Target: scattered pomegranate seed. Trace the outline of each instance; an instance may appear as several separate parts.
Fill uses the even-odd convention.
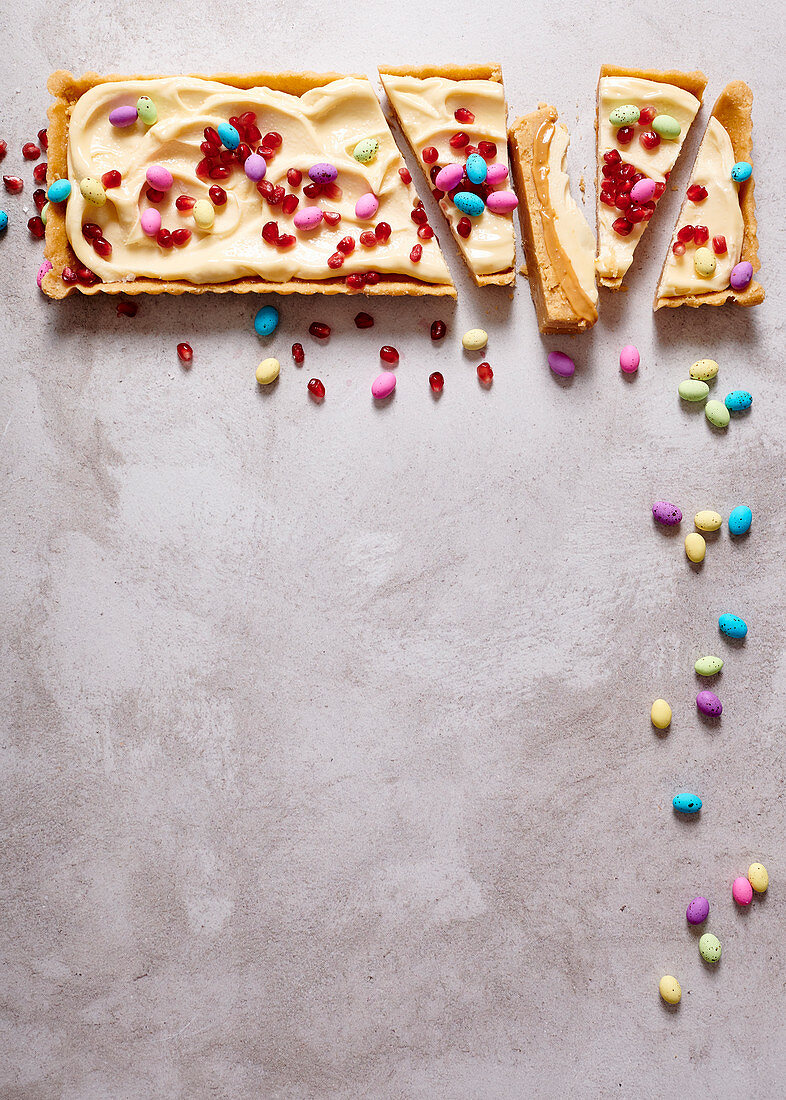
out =
[[[697,246],[705,245],[709,239],[709,231],[706,226],[699,225],[695,226],[694,240]]]
[[[274,131],[266,133],[263,140],[265,145],[273,149],[279,148],[282,144],[282,137],[280,133]]]
[[[652,131],[644,131],[639,136],[639,141],[643,148],[651,151],[659,146],[661,142],[661,138],[660,135]]]
[[[398,172],[404,184],[408,185],[412,183],[412,178],[409,170],[405,167],[398,169]]]
[[[672,251],[675,255],[680,256],[685,254],[686,250],[686,245],[682,241],[676,240],[672,246]]]
[[[167,249],[173,247],[174,245],[171,232],[165,228],[161,228],[156,235],[156,240],[159,246]]]
[[[287,194],[282,201],[282,210],[285,215],[293,214],[299,205],[299,200],[298,196],[291,194]]]
[[[677,234],[678,240],[684,243],[687,243],[693,240],[695,235],[695,227],[689,224],[679,229]]]
[[[354,319],[354,323],[358,329],[366,329],[374,326],[374,318],[369,314],[365,312],[359,312]]]
[[[331,332],[330,326],[325,323],[315,321],[311,323],[308,330],[311,335],[320,339],[326,339],[330,336]]]
[[[110,170],[101,175],[101,181],[105,189],[110,189],[119,187],[122,181],[121,173],[117,170]]]
[[[83,237],[87,240],[93,241],[102,236],[102,230],[100,226],[94,223],[84,223],[81,230]]]
[[[209,142],[216,150],[220,149],[222,145],[221,139],[216,129],[210,126],[209,126],[204,129],[203,133],[205,140]]]
[[[62,281],[67,284],[72,284],[77,282],[77,272],[72,268],[67,266],[62,269],[61,277]]]
[[[428,240],[434,237],[434,231],[430,225],[426,224],[419,226],[417,233],[418,237],[424,240]]]
[[[214,152],[214,147],[208,141],[204,141],[200,143],[200,150],[204,156],[208,158],[212,156]]]
[[[217,185],[209,187],[208,194],[210,199],[214,206],[222,206],[226,204],[227,200],[227,194],[225,190]]]
[[[110,242],[103,237],[100,237],[93,241],[93,247],[97,254],[103,258],[107,258],[111,256],[112,252],[112,247]]]
[[[626,145],[630,143],[634,136],[634,131],[633,127],[628,126],[622,127],[617,131],[617,142],[622,145]]]
[[[267,200],[270,205],[277,205],[281,203],[285,195],[285,189],[281,186],[274,186],[271,194],[267,196]]]
[[[291,353],[295,364],[299,366],[303,364],[305,356],[303,347],[301,343],[297,342],[292,345]]]
[[[338,241],[336,246],[337,250],[345,255],[351,254],[355,248],[355,242],[354,238],[350,236],[347,236]]]
[[[38,160],[41,155],[41,151],[37,145],[33,142],[27,142],[22,147],[22,154],[24,159],[29,160]]]
[[[236,159],[242,166],[245,162],[251,154],[252,150],[247,143],[240,143],[236,149],[234,154]]]
[[[37,135],[40,147],[44,150],[48,150],[48,132],[46,128],[43,128],[38,131]]]
[[[117,302],[117,314],[120,316],[126,316],[131,317],[135,316],[138,311],[138,303],[122,299]]]
[[[462,107],[458,107],[454,113],[455,120],[463,124],[472,124],[475,120],[475,116],[468,108]]]
[[[345,258],[341,252],[336,252],[327,258],[327,266],[332,269],[338,269],[343,265]]]
[[[486,160],[495,158],[497,155],[497,147],[495,143],[491,141],[480,141],[478,144],[478,153]]]
[[[438,201],[444,197],[445,192],[438,188],[434,188],[433,193],[434,199]]]
[[[253,144],[259,142],[261,139],[261,132],[259,128],[256,124],[251,124],[245,128],[246,143]]]
[[[432,164],[437,161],[439,154],[437,149],[431,145],[422,149],[422,158],[425,163]]]
[[[148,187],[146,191],[146,198],[152,203],[157,204],[162,202],[166,196],[166,192],[150,187]]]
[[[7,192],[13,194],[19,194],[23,189],[23,181],[20,177],[8,175],[9,176],[3,176],[3,182]]]
[[[469,137],[463,130],[453,134],[449,141],[450,146],[455,149],[460,149],[469,144]]]
[[[341,220],[341,213],[334,211],[323,211],[323,218],[326,223],[331,226],[337,225]]]
[[[655,186],[654,197],[655,200],[659,199],[665,192],[666,184],[662,182],[656,182]]]
[[[317,378],[311,378],[307,385],[308,390],[313,400],[320,402],[325,398],[325,387],[321,380]]]
[[[272,183],[267,180],[257,182],[256,187],[260,195],[267,198],[273,193],[274,188]]]
[[[377,238],[375,232],[371,230],[365,230],[360,235],[360,242],[363,246],[368,248],[375,247],[377,243]]]
[[[444,386],[444,376],[439,372],[433,372],[429,377],[429,383],[431,390],[435,393],[441,393]]]
[[[172,241],[175,246],[181,247],[188,243],[192,234],[190,229],[184,228],[179,228],[171,232]]]
[[[353,273],[346,277],[346,283],[352,290],[362,289],[367,280],[365,275],[361,273]]]
[[[41,184],[46,183],[48,165],[47,162],[41,162],[35,166],[33,170],[33,177],[35,182]]]
[[[689,186],[687,193],[688,199],[695,203],[702,201],[707,198],[708,193],[707,189],[700,185],[696,184]]]
[[[410,251],[410,259],[413,263],[417,263],[421,260],[422,256],[422,245],[416,243]]]
[[[267,144],[261,144],[257,150],[258,154],[266,160],[271,160],[275,154],[275,150]]]
[[[391,226],[385,222],[380,222],[375,227],[374,232],[377,240],[384,243],[389,239],[392,231]]]
[[[270,221],[263,226],[261,233],[263,239],[268,243],[273,244],[277,242],[279,234],[277,223],[274,221]]]
[[[27,223],[29,231],[34,238],[39,239],[43,238],[45,234],[45,226],[40,216],[37,215],[30,218]]]
[[[299,169],[291,168],[287,172],[287,181],[291,187],[299,187],[302,181],[302,173]]]
[[[77,268],[76,273],[77,281],[82,285],[86,287],[90,287],[100,280],[90,268],[80,266]]]
[[[621,155],[618,150],[612,149],[605,153],[603,158],[606,164],[612,166],[621,163]]]
[[[177,346],[177,353],[178,357],[182,363],[190,365],[193,359],[193,348],[187,343],[179,343]]]
[[[186,212],[192,210],[197,200],[185,194],[180,194],[175,201],[175,205],[178,210],[182,212]]]
[[[467,239],[469,237],[472,228],[470,220],[468,217],[461,217],[456,226],[456,230],[460,237]]]
[[[200,160],[196,166],[195,171],[196,175],[201,178],[205,178],[207,177],[211,167],[211,163],[206,157],[205,159]]]
[[[395,347],[386,345],[380,348],[380,359],[387,363],[394,364],[399,363],[399,353]]]
[[[716,255],[723,255],[727,253],[727,243],[724,235],[714,236],[712,242],[713,250]]]
[[[643,206],[637,205],[631,205],[626,214],[629,221],[636,224],[646,219],[646,212]]]
[[[435,184],[437,176],[438,176],[441,170],[440,166],[437,163],[430,168],[429,175],[432,184]],[[423,207],[422,201],[419,199],[415,205]]]
[[[626,236],[633,230],[633,224],[626,218],[622,217],[615,220],[612,225],[613,230],[619,235]]]
[[[210,179],[217,180],[225,180],[229,178],[231,174],[231,170],[229,168],[222,166],[210,168],[208,175]]]
[[[611,207],[616,206],[616,198],[614,194],[610,192],[606,191],[601,191],[600,198],[600,202]]]
[[[3,160],[7,153],[7,142],[4,140],[0,140],[0,161]]]
[[[418,225],[426,224],[428,220],[428,216],[426,211],[421,205],[411,211],[411,219]]]
[[[255,124],[257,120],[257,117],[255,113],[250,111],[246,111],[240,116],[240,120],[241,124],[245,127]]]
[[[641,127],[645,127],[650,125],[656,116],[657,112],[655,108],[649,107],[641,108],[638,122]]]
[[[41,212],[47,201],[46,192],[43,188],[38,188],[33,193],[33,200],[37,210]]]
[[[493,377],[493,370],[488,362],[481,362],[477,368],[477,375],[481,383],[486,386],[492,383]]]
[[[432,340],[435,341],[442,339],[446,333],[446,324],[441,320],[436,320],[431,324],[430,335]]]
[[[626,211],[631,207],[632,201],[627,193],[617,193],[615,204],[618,209]]]
[[[291,234],[281,234],[276,242],[278,247],[283,248],[287,248],[293,246],[296,242],[296,237]]]

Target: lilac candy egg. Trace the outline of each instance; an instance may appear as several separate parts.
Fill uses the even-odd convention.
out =
[[[323,211],[318,207],[310,206],[312,207],[305,207],[295,213],[293,221],[296,228],[302,230],[311,230],[317,227],[321,222],[323,218]]]
[[[699,711],[706,715],[716,717],[721,715],[722,711],[722,705],[718,697],[712,692],[707,690],[703,690],[696,696],[696,704]]]
[[[753,275],[753,265],[748,261],[742,261],[733,268],[730,275],[730,287],[736,291],[744,290],[751,282]]]
[[[256,153],[252,153],[246,159],[244,165],[245,172],[248,178],[255,182],[264,179],[266,172],[266,161],[262,156]]]
[[[630,192],[631,199],[638,203],[644,203],[648,202],[654,198],[656,186],[656,181],[649,178],[644,178],[636,183],[632,188]]]
[[[332,182],[336,179],[338,172],[335,166],[327,163],[318,163],[309,168],[308,175],[312,181],[319,184],[324,184]]]
[[[561,377],[569,377],[573,375],[575,371],[575,364],[571,358],[562,352],[556,351],[548,354],[548,360],[549,366],[553,373]]]
[[[446,192],[450,191],[457,187],[463,177],[464,171],[462,164],[453,163],[447,165],[440,170],[435,179],[434,183],[436,187]]]
[[[168,191],[172,186],[174,181],[172,173],[164,167],[160,165],[151,165],[146,172],[146,179],[150,186],[159,191]]]
[[[355,208],[355,213],[356,217],[363,220],[367,220],[374,217],[378,210],[379,206],[379,201],[375,195],[369,192],[361,196],[356,203]]]
[[[501,214],[511,213],[518,205],[518,199],[512,191],[506,190],[490,192],[486,198],[486,207],[494,213]]]
[[[134,124],[137,120],[138,115],[137,106],[126,106],[115,108],[109,115],[109,120],[112,125],[118,128],[124,128]]]
[[[378,400],[386,398],[393,392],[396,386],[396,375],[392,372],[382,372],[374,381],[371,388],[372,396]]]
[[[141,228],[146,235],[152,237],[156,235],[161,227],[161,216],[160,211],[150,208],[143,211],[140,218]]]
[[[709,903],[707,899],[699,895],[691,901],[687,907],[686,916],[688,923],[695,925],[703,923],[707,919],[709,912]]]
[[[486,184],[490,186],[496,186],[505,181],[508,176],[508,168],[502,164],[493,164],[488,166],[486,180]]]
[[[652,504],[652,515],[656,522],[668,526],[676,526],[682,521],[682,513],[679,508],[667,501],[660,501]]]

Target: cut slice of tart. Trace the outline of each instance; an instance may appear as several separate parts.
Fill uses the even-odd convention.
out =
[[[596,124],[597,146],[597,212],[598,252],[596,270],[600,284],[618,291],[633,259],[634,251],[652,216],[700,106],[706,80],[703,73],[628,69],[617,66],[603,65],[598,83]]]
[[[754,271],[759,270],[757,227],[751,159],[752,147],[752,91],[743,81],[734,81],[725,88],[715,104],[698,152],[655,295],[654,308],[709,305],[721,305],[730,299],[744,306],[758,305],[765,298],[762,286],[753,280]]]
[[[520,200],[519,213],[528,279],[541,333],[580,333],[596,323],[598,295],[595,279],[595,237],[571,192],[566,166],[569,137],[567,127],[559,122],[555,107],[541,104],[537,110],[516,120],[509,132],[512,174]]]
[[[464,259],[478,285],[514,283],[515,248],[512,212],[518,201],[508,185],[506,106],[501,68],[490,65],[413,68],[380,67],[381,82],[404,135],[416,155],[452,231]]]

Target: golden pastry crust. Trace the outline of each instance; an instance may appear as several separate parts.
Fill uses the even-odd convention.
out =
[[[219,283],[194,284],[184,280],[165,281],[142,277],[131,281],[100,282],[91,287],[63,283],[61,276],[64,267],[80,266],[68,242],[65,224],[65,212],[58,203],[50,206],[47,219],[45,255],[54,267],[42,280],[41,288],[50,298],[61,299],[75,292],[85,295],[106,294],[167,294],[242,293],[383,295],[388,296],[457,296],[454,284],[425,283],[403,276],[381,275],[379,283],[357,290],[350,288],[342,278],[314,281],[295,279],[284,282],[272,282],[259,278],[245,278]],[[103,76],[89,72],[78,77],[59,69],[50,76],[47,86],[55,101],[48,110],[48,163],[47,186],[56,178],[67,177],[68,127],[73,107],[82,94],[97,85],[117,81],[157,79],[152,74]],[[256,87],[263,87],[299,96],[312,89],[355,74],[295,72],[245,74],[182,74],[202,79],[213,80],[243,90]]]
[[[533,161],[535,140],[545,122],[557,122],[558,114],[554,106],[540,104],[537,110],[516,120],[510,128],[508,134],[511,168],[519,200],[519,213],[526,264],[525,269],[537,315],[540,332],[544,334],[575,334],[588,330],[597,320],[597,310],[591,320],[577,314],[562,287],[549,257],[542,226],[541,207],[533,176]]]
[[[494,64],[456,65],[447,64],[440,67],[432,66],[411,67],[407,66],[378,66],[383,85],[385,76],[410,76],[416,79],[425,79],[436,77],[453,80],[489,80],[502,84],[503,80],[501,66]],[[466,263],[477,286],[495,285],[512,285],[515,281],[515,271],[512,266],[504,271],[490,274],[475,274]],[[400,126],[404,130],[403,124],[395,108],[391,102],[391,108]],[[424,174],[428,180],[428,174],[421,164]]]
[[[726,86],[716,102],[711,115],[719,121],[729,135],[736,161],[752,159],[752,113],[753,94],[749,86],[742,81],[735,81]],[[761,303],[765,296],[764,288],[753,280],[743,291],[736,291],[729,287],[721,291],[669,297],[658,295],[668,257],[667,252],[654,300],[653,311],[666,307],[675,308],[685,305],[696,308],[702,305],[720,306],[731,300],[742,306],[753,306]],[[741,213],[743,218],[744,232],[740,262],[748,261],[752,264],[754,272],[760,270],[754,191],[754,179],[753,175],[739,187]],[[677,224],[687,201],[686,197],[681,208]]]
[[[600,97],[600,80],[606,77],[625,77],[642,79],[676,86],[694,95],[701,104],[708,79],[703,72],[696,70],[689,72],[683,72],[676,70],[658,70],[636,69],[613,65],[603,64],[600,70],[596,100],[596,160],[599,164],[601,153],[599,142],[600,119],[599,115]],[[615,278],[599,277],[598,284],[609,289],[617,290],[621,288],[624,276]],[[596,167],[596,224],[600,225],[599,212],[599,189],[597,185],[597,164]]]

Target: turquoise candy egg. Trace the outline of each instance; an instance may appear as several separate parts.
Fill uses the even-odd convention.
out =
[[[752,512],[749,507],[740,505],[734,508],[730,513],[728,519],[728,526],[730,534],[735,535],[744,535],[749,531],[752,521]]]
[[[257,313],[254,320],[255,331],[261,336],[266,336],[272,334],[278,326],[279,322],[279,313],[277,309],[271,306],[264,306]]]
[[[65,201],[71,195],[72,186],[69,180],[65,179],[58,179],[51,184],[47,193],[47,198],[49,202],[55,203]]]
[[[752,165],[746,161],[739,161],[733,166],[731,172],[731,177],[734,182],[743,182],[750,178],[752,174]]]
[[[751,407],[752,401],[752,393],[742,390],[737,390],[729,393],[725,398],[724,403],[727,409],[731,412],[738,412],[746,410]]]
[[[609,121],[612,126],[617,128],[634,124],[638,122],[640,115],[640,111],[638,107],[634,105],[623,105],[612,111],[609,117]]]
[[[147,126],[151,126],[155,124],[157,120],[157,109],[150,97],[142,95],[137,102],[137,113],[140,120]]]
[[[746,636],[748,629],[747,624],[739,617],[730,613],[725,613],[719,616],[718,624],[722,633],[731,638],[736,639],[741,639]]]
[[[465,214],[471,217],[476,217],[482,214],[485,208],[485,205],[481,197],[471,192],[462,191],[456,193],[453,200],[456,207]]]
[[[4,234],[8,227],[8,215],[4,210],[0,210],[0,235]]]
[[[227,149],[233,150],[237,148],[240,142],[239,134],[236,128],[227,122],[221,122],[215,127],[222,142]]]
[[[468,179],[474,184],[478,185],[484,183],[486,179],[488,168],[485,160],[477,153],[472,153],[467,159],[465,169]]]
[[[696,795],[686,792],[676,795],[673,799],[673,807],[675,811],[689,815],[696,814],[702,807],[702,800]]]

